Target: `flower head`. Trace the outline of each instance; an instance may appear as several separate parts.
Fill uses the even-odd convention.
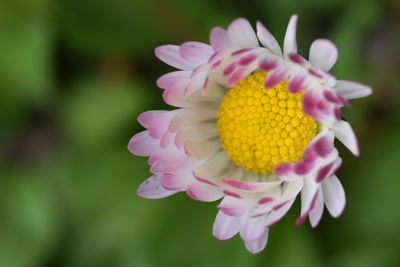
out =
[[[261,23],[257,21],[256,34],[247,20],[240,18],[233,21],[226,30],[219,27],[212,29],[210,36],[210,45],[197,42],[187,42],[179,46],[166,45],[156,48],[155,53],[158,58],[179,70],[161,76],[157,81],[157,85],[164,90],[163,97],[166,103],[179,108],[171,111],[148,111],[141,114],[137,120],[147,129],[130,139],[128,147],[131,152],[140,156],[148,156],[153,175],[140,185],[137,193],[144,198],[162,198],[184,190],[191,198],[202,201],[214,201],[222,198],[213,228],[213,234],[219,240],[228,240],[239,232],[249,252],[258,253],[266,246],[269,227],[279,221],[290,208],[297,195],[301,192],[301,214],[295,224],[299,225],[308,217],[313,228],[319,223],[325,205],[332,216],[337,217],[342,213],[345,203],[344,190],[335,174],[342,162],[333,144],[336,137],[354,154],[359,155],[359,149],[355,135],[349,123],[341,119],[340,108],[350,105],[347,100],[367,96],[372,92],[370,87],[354,82],[337,80],[329,71],[337,60],[338,52],[336,47],[330,40],[318,39],[311,44],[308,61],[297,53],[296,34],[297,15],[293,15],[288,24],[282,51],[277,41]]]

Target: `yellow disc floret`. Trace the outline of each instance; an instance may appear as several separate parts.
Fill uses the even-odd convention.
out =
[[[286,80],[273,88],[265,89],[263,85],[266,76],[266,72],[258,72],[248,76],[228,91],[222,100],[217,113],[217,127],[222,143],[222,147],[234,163],[245,168],[245,170],[264,174],[272,170],[281,163],[298,161],[307,145],[316,134],[317,126],[316,122],[302,112],[302,92],[295,94],[288,93]]]

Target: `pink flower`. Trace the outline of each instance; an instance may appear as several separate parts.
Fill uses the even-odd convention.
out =
[[[184,190],[193,199],[209,202],[222,198],[213,229],[214,236],[219,240],[227,240],[239,233],[249,251],[258,254],[267,244],[268,228],[280,220],[290,208],[297,195],[301,192],[301,215],[295,224],[300,225],[308,215],[313,228],[319,223],[325,205],[332,216],[337,218],[342,212],[345,205],[344,191],[335,173],[342,162],[334,145],[335,138],[342,142],[353,154],[358,155],[359,151],[355,135],[349,123],[341,119],[340,108],[350,105],[347,100],[366,96],[372,93],[371,87],[354,82],[337,80],[329,71],[338,58],[337,47],[330,40],[318,39],[312,43],[308,61],[297,53],[296,33],[297,15],[293,15],[288,24],[282,51],[277,41],[261,23],[257,21],[256,34],[247,20],[240,18],[233,21],[226,30],[219,27],[212,29],[210,36],[210,45],[197,42],[188,42],[181,45],[166,45],[156,48],[155,53],[158,58],[179,70],[161,76],[157,81],[157,85],[164,90],[163,97],[166,103],[179,108],[171,111],[146,111],[139,116],[138,121],[146,130],[134,136],[130,141],[128,147],[133,154],[147,157],[153,175],[139,186],[138,195],[147,198],[162,198]]]

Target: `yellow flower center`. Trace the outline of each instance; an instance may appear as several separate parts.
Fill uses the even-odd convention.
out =
[[[267,72],[258,72],[250,75],[230,89],[222,100],[217,113],[217,127],[222,143],[222,147],[236,165],[244,167],[246,171],[251,171],[264,174],[272,170],[281,163],[298,161],[307,145],[316,134],[317,126],[316,122],[302,111],[302,100],[303,91],[297,94],[287,93],[287,80],[270,89],[265,89],[263,85]]]

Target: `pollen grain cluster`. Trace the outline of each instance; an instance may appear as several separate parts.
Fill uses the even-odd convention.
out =
[[[217,127],[222,143],[222,147],[234,163],[245,168],[245,170],[264,174],[272,170],[282,162],[294,162],[299,160],[305,148],[316,133],[317,125],[315,121],[302,112],[302,93],[292,94],[287,92],[287,80],[273,88],[265,89],[263,85],[266,76],[266,72],[258,72],[248,76],[230,89],[222,100],[217,113]]]

